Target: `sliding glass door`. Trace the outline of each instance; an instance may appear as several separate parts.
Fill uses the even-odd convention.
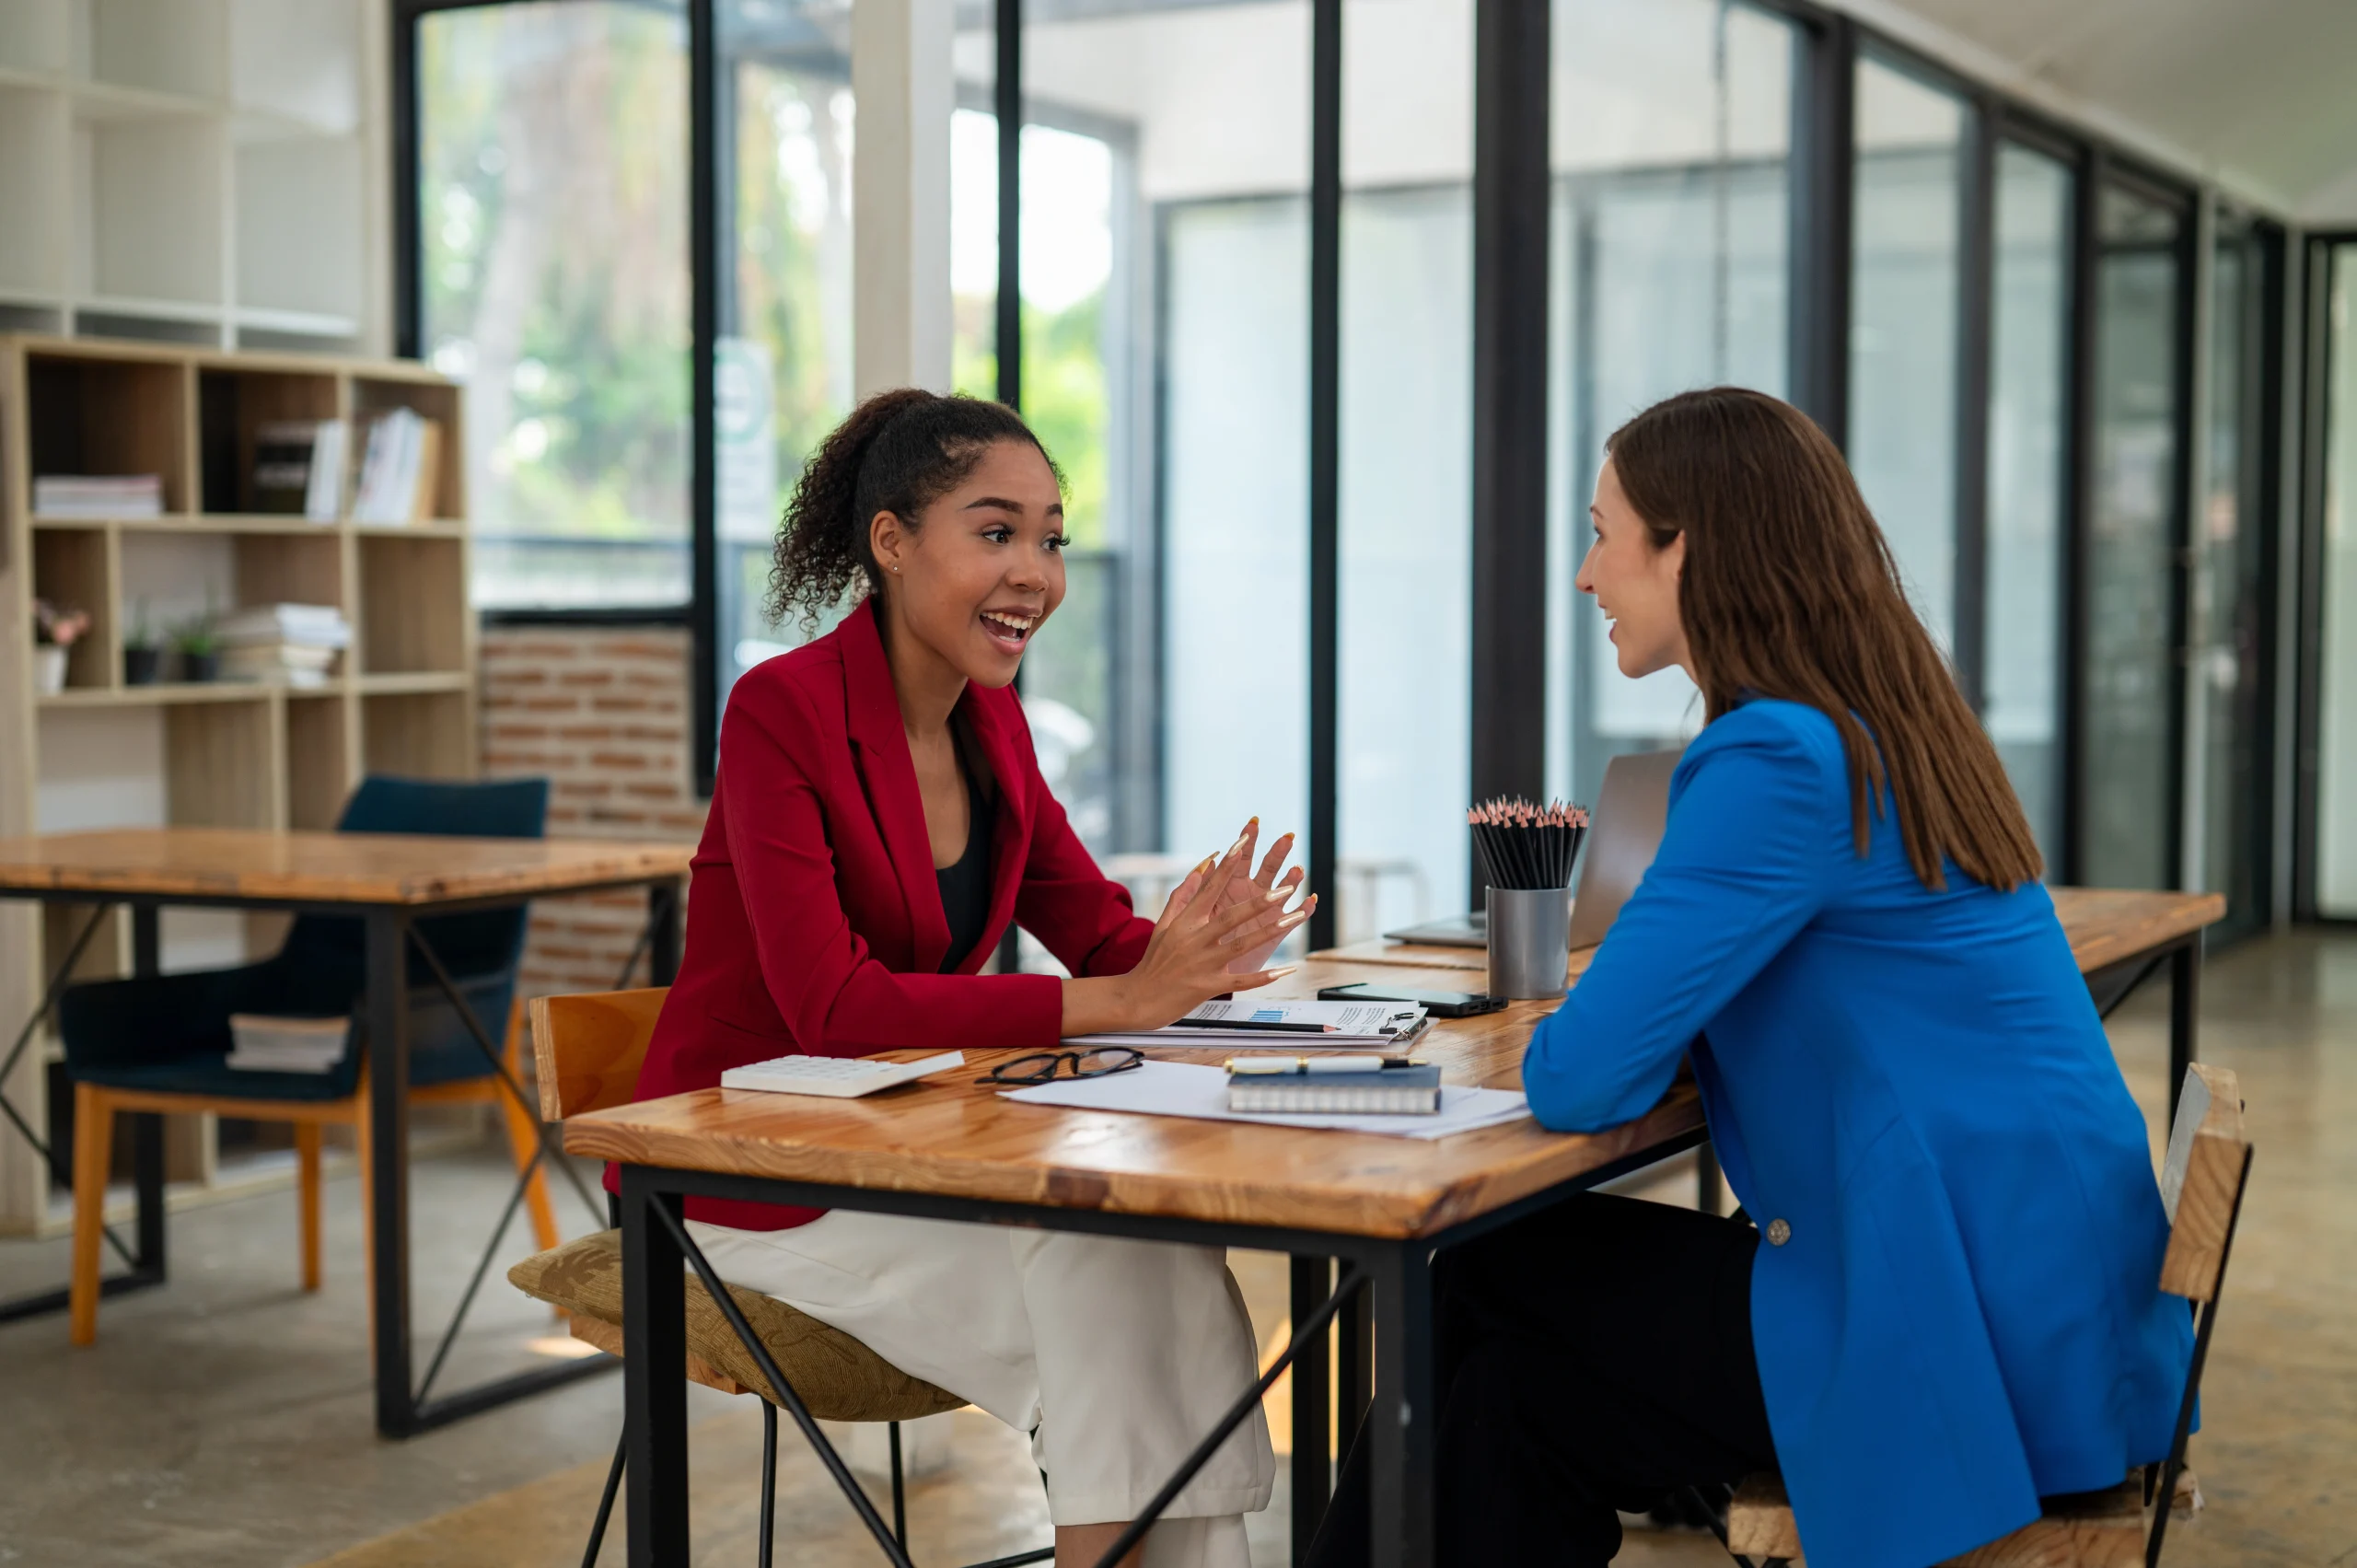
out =
[[[1991,377],[1981,683],[1982,716],[2044,854],[2049,878],[2061,870],[2061,574],[2068,489],[2067,445],[2072,308],[2072,224],[2077,178],[2065,162],[2026,145],[2008,142],[1997,147],[1994,171]]]
[[[2320,422],[2323,471],[2317,531],[2320,614],[2319,645],[2315,668],[2314,912],[2330,918],[2357,919],[2357,242],[2332,246],[2325,282],[2325,405]]]
[[[2111,183],[2097,194],[2092,428],[2079,608],[2084,628],[2077,678],[2081,716],[2074,784],[2079,852],[2073,880],[2102,887],[2165,888],[2177,885],[2179,854],[2181,576],[2178,563],[2184,512],[2183,401],[2186,212],[2158,193]]]
[[[2268,236],[2247,217],[2223,213],[2217,222],[2212,257],[2203,492],[2196,517],[2192,679],[2195,686],[2201,887],[2226,894],[2227,915],[2212,938],[2228,940],[2261,927],[2270,917],[2272,830],[2272,727],[2268,709],[2273,616],[2270,439],[2267,310],[2270,262]]]

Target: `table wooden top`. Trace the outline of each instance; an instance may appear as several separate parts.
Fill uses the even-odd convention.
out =
[[[420,906],[515,894],[552,894],[619,883],[676,878],[686,875],[692,845],[585,839],[507,839],[174,827],[117,830],[0,839],[0,898],[10,892],[87,892],[115,897],[244,899],[294,903]]]
[[[1017,1104],[970,1081],[1007,1052],[968,1052],[970,1070],[840,1103],[714,1088],[578,1115],[565,1122],[566,1149],[584,1156],[867,1188],[1396,1238],[1431,1234],[1697,1130],[1702,1121],[1697,1090],[1683,1080],[1642,1121],[1593,1136],[1548,1133],[1530,1120],[1434,1141]],[[2223,914],[2223,901],[2211,894],[2057,892],[2083,970],[2092,970],[2208,924]],[[1416,1050],[1442,1065],[1446,1082],[1519,1089],[1521,1055],[1531,1029],[1556,1004],[1530,1001],[1475,1019],[1438,1020]],[[1404,952],[1373,963],[1352,949],[1313,957],[1270,994],[1306,996],[1325,986],[1365,981],[1422,989],[1469,990],[1460,950],[1422,948],[1443,962],[1416,967]],[[1217,1063],[1228,1051],[1155,1051],[1156,1058]]]
[[[2216,923],[2225,914],[2225,900],[2217,893],[2103,889],[2059,887],[2049,889],[2082,973],[2090,974]],[[1399,943],[1378,938],[1325,951],[1318,957],[1349,963],[1456,971],[1457,978],[1444,989],[1472,989],[1462,977],[1469,973],[1487,973],[1486,953],[1480,948]],[[1572,954],[1569,973],[1573,980],[1584,971],[1594,953],[1592,947]]]

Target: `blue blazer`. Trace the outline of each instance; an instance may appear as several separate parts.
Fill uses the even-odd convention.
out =
[[[1845,756],[1831,720],[1809,706],[1759,699],[1709,723],[1678,766],[1660,853],[1567,1001],[1532,1036],[1523,1072],[1533,1114],[1558,1131],[1595,1131],[1636,1118],[1660,1098],[1689,1045],[1720,1162],[1762,1236],[1751,1288],[1757,1360],[1780,1464],[1812,1568],[1924,1568],[2029,1523],[2046,1494],[2116,1486],[2131,1467],[2165,1458],[2191,1349],[2189,1309],[2156,1288],[2167,1230],[2143,1121],[2126,1087],[2046,891],[2035,883],[2003,895],[1947,866],[1944,892],[1919,883],[1887,810],[1876,813],[1868,855],[1855,854]]]

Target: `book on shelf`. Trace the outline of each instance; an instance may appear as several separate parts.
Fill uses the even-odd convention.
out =
[[[222,644],[221,674],[226,679],[315,689],[329,685],[341,652],[350,644],[350,626],[338,607],[296,603],[276,603],[245,608],[217,621],[216,632]]]
[[[284,643],[338,650],[350,645],[350,626],[339,607],[292,602],[277,602],[246,607],[218,620],[215,629],[225,646]]]
[[[351,1027],[350,1017],[304,1017],[232,1015],[230,1020],[233,1046],[225,1063],[236,1070],[320,1074],[331,1071],[343,1062],[347,1051]]]
[[[161,475],[150,474],[92,476],[52,474],[35,476],[32,482],[32,503],[35,515],[68,519],[142,518],[158,517],[163,513]]]
[[[334,521],[341,511],[345,425],[340,419],[310,421],[272,421],[259,425],[256,432],[253,476],[254,509],[262,514],[299,516],[314,521]]]
[[[378,416],[368,425],[352,512],[354,522],[398,524],[426,521],[432,515],[441,454],[442,434],[440,424],[398,407]]]

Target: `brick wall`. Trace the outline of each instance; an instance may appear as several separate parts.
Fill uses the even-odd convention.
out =
[[[690,768],[690,640],[683,629],[484,628],[480,644],[483,772],[486,777],[547,776],[552,784],[548,830],[552,835],[694,841],[702,829],[705,807],[694,795]],[[644,923],[644,898],[635,892],[535,902],[522,980],[524,995],[612,988]],[[630,982],[646,983],[643,959]]]

